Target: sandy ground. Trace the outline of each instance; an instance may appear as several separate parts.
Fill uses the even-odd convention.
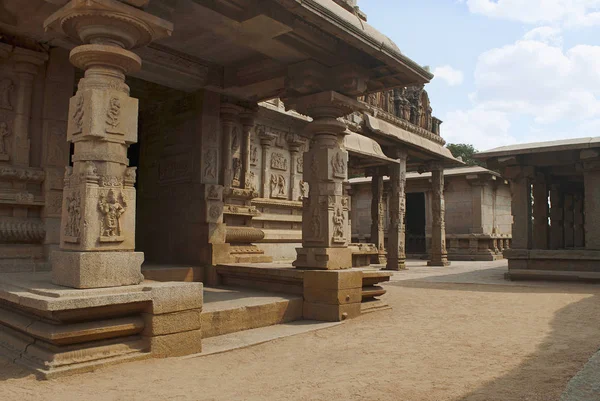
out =
[[[483,264],[456,264],[447,270],[431,270],[414,264],[409,272],[398,273],[387,287],[386,299],[394,309],[363,316],[335,327],[281,339],[268,343],[226,353],[189,359],[149,360],[105,368],[95,372],[51,381],[38,381],[24,371],[0,359],[0,400],[367,400],[435,401],[448,400],[556,401],[568,382],[600,346],[600,287],[590,284],[512,283],[502,280],[504,262]]]

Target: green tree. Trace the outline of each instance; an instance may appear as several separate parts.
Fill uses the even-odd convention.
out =
[[[473,145],[467,144],[447,144],[446,146],[455,158],[461,157],[463,161],[469,166],[485,166],[482,162],[474,159],[473,156],[477,151]]]

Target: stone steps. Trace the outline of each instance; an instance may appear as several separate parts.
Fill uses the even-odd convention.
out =
[[[209,338],[236,332],[290,322],[302,319],[303,297],[298,295],[267,292],[233,287],[222,287],[218,288],[204,287],[204,304],[201,316],[202,322],[202,338]]]

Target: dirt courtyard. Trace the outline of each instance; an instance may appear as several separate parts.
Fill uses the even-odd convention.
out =
[[[600,285],[584,284],[507,282],[502,279],[506,262],[480,263],[456,262],[447,270],[426,268],[414,261],[409,271],[397,273],[388,285],[386,299],[393,309],[366,315],[331,328],[302,334],[231,352],[187,359],[150,360],[104,368],[95,372],[49,381],[38,381],[26,371],[0,359],[0,400],[278,400],[380,400],[425,401],[458,400],[547,401],[558,400],[568,381],[600,347]]]

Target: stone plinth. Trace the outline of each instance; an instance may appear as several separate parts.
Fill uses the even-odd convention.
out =
[[[203,301],[201,283],[162,283],[150,282],[124,287],[92,289],[68,289],[50,283],[50,273],[18,273],[0,275],[0,353],[17,363],[30,368],[42,378],[50,378],[70,374],[91,371],[101,366],[152,357],[168,357],[197,353],[201,351],[200,315]]]
[[[351,271],[308,271],[304,272],[303,282],[304,288],[304,310],[303,315],[304,319],[327,321],[340,321],[360,315],[362,296],[362,286],[363,280],[361,271],[353,270]]]
[[[508,278],[513,279],[535,279],[600,280],[600,251],[590,250],[533,250],[512,249],[504,251],[504,255],[508,260]]]

